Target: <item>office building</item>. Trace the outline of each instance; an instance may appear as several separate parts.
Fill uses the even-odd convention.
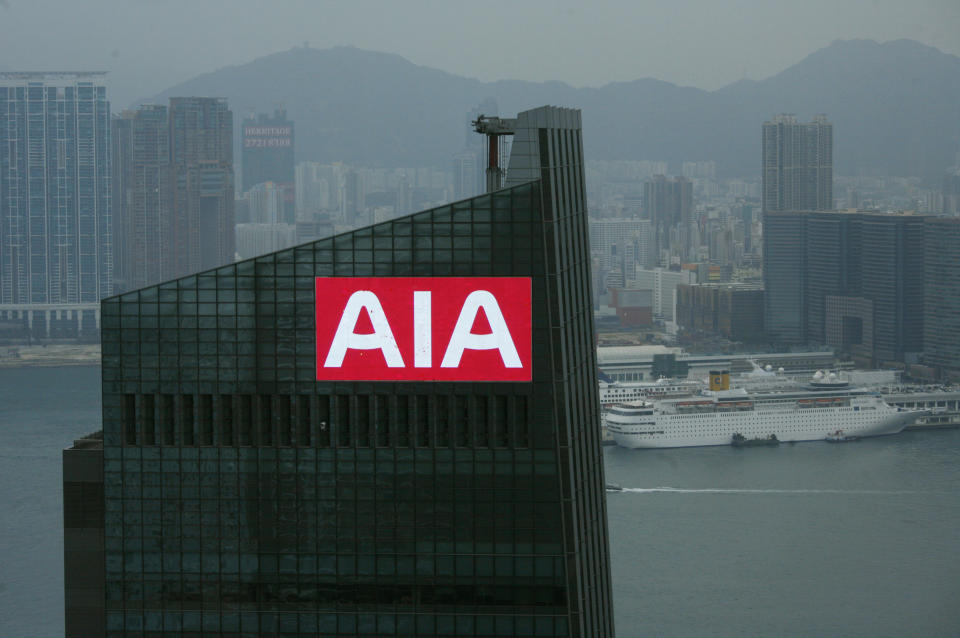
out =
[[[166,105],[146,105],[134,110],[129,110],[112,119],[113,167],[114,280],[118,293],[161,282],[164,272],[171,272],[170,242],[172,217],[171,205],[169,124]]]
[[[103,72],[59,73],[0,72],[0,305],[5,308],[19,307],[23,312],[41,312],[39,305],[54,305],[66,311],[73,306],[95,303],[112,292],[113,253],[112,248],[110,131],[110,115]],[[82,310],[89,322],[94,323],[88,310]]]
[[[744,283],[732,283],[714,284],[704,283],[702,284],[679,284],[676,291],[677,297],[677,325],[693,335],[707,335],[720,336],[733,341],[752,343],[765,342],[764,327],[764,291],[761,285]]]
[[[926,218],[925,227],[923,305],[924,363],[937,368],[942,376],[960,380],[960,217]]]
[[[644,202],[646,215],[656,227],[669,228],[681,223],[687,223],[693,220],[693,195],[692,182],[685,177],[667,177],[663,175],[655,175],[643,184]]]
[[[295,177],[295,140],[294,123],[287,119],[286,111],[280,107],[271,115],[262,113],[243,120],[241,127],[241,192],[247,192],[259,183],[269,182],[293,185]]]
[[[677,226],[688,226],[693,220],[693,183],[685,177],[667,177],[663,175],[655,175],[643,184],[644,210],[652,225],[654,262],[658,265],[663,259],[663,251],[671,249],[672,245],[680,244],[679,240],[671,242],[671,237],[676,236]]]
[[[780,114],[762,125],[762,211],[807,211],[830,210],[834,208],[833,193],[833,126],[824,115],[815,116],[812,122],[800,124],[793,115]]]
[[[68,562],[67,569],[86,567],[90,587],[82,592],[75,572],[67,573],[67,636],[91,636],[105,625],[107,638],[126,636],[559,636],[600,638],[614,635],[600,442],[579,111],[546,107],[519,114],[516,135],[534,153],[525,157],[502,190],[104,300],[103,479],[91,472],[82,489],[103,490],[103,501],[72,501],[69,551],[84,551],[89,560]],[[503,314],[483,305],[489,327],[476,326],[477,347],[464,345],[448,367],[442,348],[421,348],[425,322],[409,318],[410,302],[391,307],[387,297],[402,288],[414,297],[412,312],[420,316],[427,300],[404,287],[436,288],[435,305],[452,302],[440,288],[462,290],[478,277],[484,278],[482,301],[504,286]],[[334,355],[350,301],[329,292],[361,285],[351,296],[379,290],[396,333],[376,351]],[[368,313],[380,338],[386,338],[379,313]],[[363,334],[353,334],[350,348],[367,349]],[[66,450],[65,465],[85,447]],[[486,338],[496,335],[499,343],[490,353]]]
[[[806,340],[803,285],[805,216],[797,214],[767,214],[763,216],[763,273],[765,293],[765,307],[764,324],[768,335],[773,341],[783,343],[802,343]]]
[[[171,260],[169,272],[164,273],[165,277],[180,277],[234,261],[234,207],[235,203],[232,140],[232,115],[224,98],[175,97],[170,99],[169,116],[169,129],[172,189]]]
[[[764,246],[765,326],[772,340],[785,343],[814,343],[830,345],[850,353],[871,366],[885,362],[913,362],[922,350],[923,320],[923,302],[924,216],[854,212],[769,212],[764,215]]]

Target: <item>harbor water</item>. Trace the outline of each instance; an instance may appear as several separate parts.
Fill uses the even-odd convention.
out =
[[[808,443],[744,449],[726,447],[649,450],[604,449],[606,480],[623,486],[625,491],[607,494],[617,635],[621,638],[644,636],[739,636],[956,637],[960,629],[960,430],[914,432],[845,444]],[[0,637],[55,638],[63,635],[61,451],[77,437],[100,428],[99,367],[0,369]]]

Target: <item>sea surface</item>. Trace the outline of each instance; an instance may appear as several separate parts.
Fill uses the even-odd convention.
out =
[[[100,366],[54,368],[34,367],[0,369],[0,638],[61,638],[64,634],[63,615],[62,449],[71,446],[74,439],[101,428]]]
[[[801,443],[769,448],[692,448],[660,451],[604,448],[607,479],[626,488],[607,497],[617,635],[621,638],[645,636],[916,637],[960,637],[960,430],[915,432],[847,444]],[[0,369],[0,638],[58,638],[63,635],[61,453],[74,439],[100,428],[99,367]]]

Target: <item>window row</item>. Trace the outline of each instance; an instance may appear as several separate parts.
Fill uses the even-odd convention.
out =
[[[163,446],[401,447],[525,448],[529,446],[530,412],[526,395],[494,395],[482,396],[442,395],[323,395],[212,394],[123,394],[121,414],[124,442],[128,446]]]
[[[476,616],[463,614],[318,613],[266,611],[227,612],[188,610],[155,611],[151,610],[109,610],[106,617],[107,625],[106,638],[125,638],[149,636],[175,636],[179,638],[196,638],[216,636],[242,637],[275,636],[335,636],[460,636],[482,638],[509,636],[569,636],[569,624],[566,616],[541,614],[525,616],[490,613]]]
[[[366,606],[424,608],[428,609],[454,607],[462,611],[479,608],[496,607],[506,611],[516,608],[536,607],[557,610],[566,606],[566,588],[562,586],[513,584],[506,585],[462,584],[453,585],[417,584],[345,583],[317,581],[265,582],[251,583],[182,581],[176,580],[125,582],[124,592],[111,583],[107,590],[107,605],[114,601],[139,601],[147,605],[153,605],[235,609],[247,607],[257,609],[315,610],[319,607],[357,607]]]

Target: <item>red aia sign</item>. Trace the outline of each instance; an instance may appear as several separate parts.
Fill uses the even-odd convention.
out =
[[[316,285],[317,381],[532,381],[531,279],[526,277],[317,277]]]

